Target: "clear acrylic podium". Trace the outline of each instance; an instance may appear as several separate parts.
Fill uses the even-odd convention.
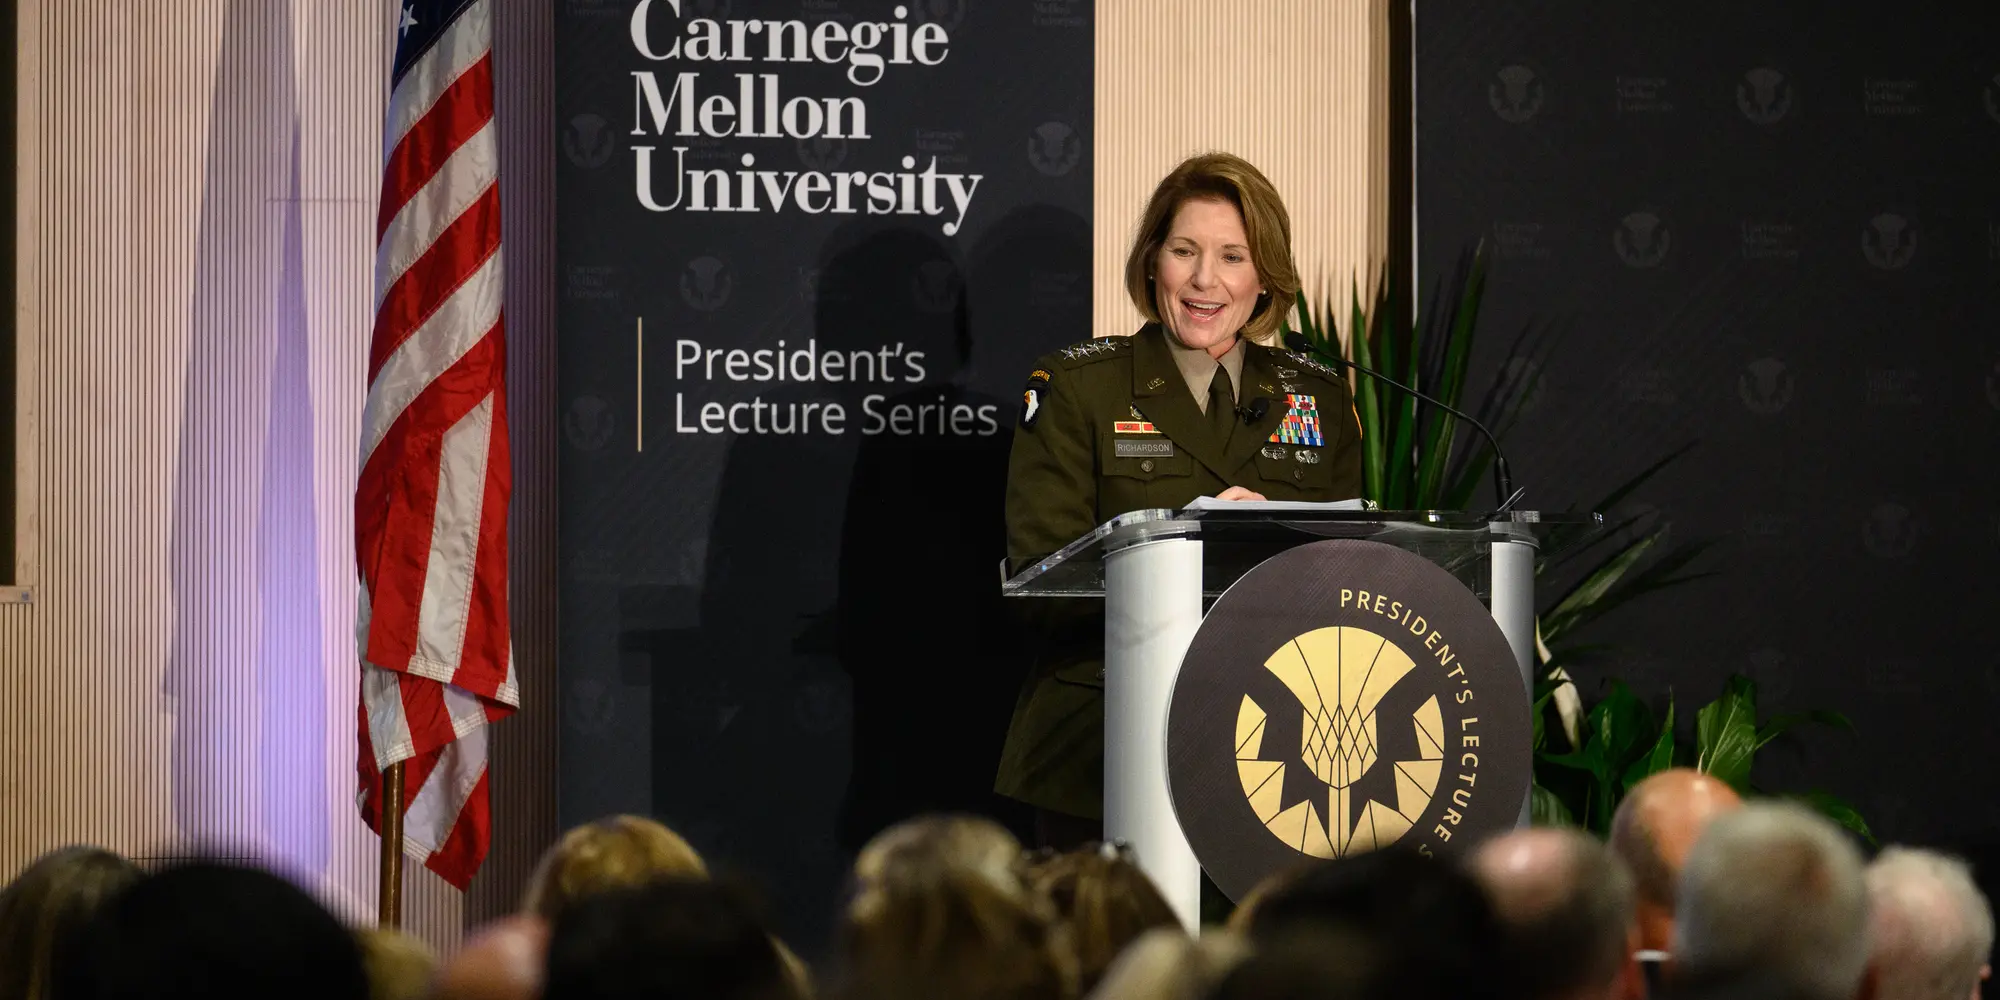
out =
[[[1151,509],[1122,514],[1002,583],[1005,596],[1105,599],[1104,829],[1106,838],[1125,842],[1188,927],[1199,923],[1200,870],[1175,815],[1167,777],[1167,715],[1176,675],[1204,614],[1204,600],[1218,595],[1264,559],[1293,546],[1331,538],[1365,539],[1412,551],[1447,569],[1489,608],[1527,680],[1535,653],[1534,567],[1545,539],[1562,543],[1602,526],[1601,514],[1516,512],[1493,515],[1441,511],[1193,510]]]

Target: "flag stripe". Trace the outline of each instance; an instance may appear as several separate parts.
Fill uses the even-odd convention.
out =
[[[491,257],[388,357],[372,384],[364,414],[361,460],[364,467],[392,421],[401,418],[414,402],[448,371],[458,366],[468,353],[494,329],[500,314],[502,268],[498,256]],[[433,433],[442,433],[448,422],[435,425]]]
[[[375,603],[364,655],[369,662],[389,669],[406,669],[417,650],[420,605],[429,558],[442,458],[443,434],[418,424],[414,415],[398,427],[403,433],[394,449],[385,448],[364,467],[357,487],[357,525],[362,520],[361,505],[379,502],[379,515],[370,518],[370,527],[380,524],[377,542],[362,551],[364,569],[373,569]],[[502,355],[498,348],[500,329],[499,325],[453,369],[431,383],[420,399],[425,418],[448,427],[480,402]],[[473,572],[468,565],[445,571]]]
[[[387,161],[378,218],[378,241],[385,235],[389,222],[456,151],[493,118],[492,62],[489,54],[481,58],[451,83],[444,98],[400,140]]]
[[[489,0],[400,0],[395,78],[384,122],[384,170],[377,216],[376,299],[355,493],[355,551],[361,586],[356,631],[361,703],[357,719],[359,809],[364,820],[380,831],[383,769],[401,763],[404,783],[403,849],[463,890],[477,871],[491,838],[486,726],[510,714],[517,703],[508,621],[506,528],[511,472],[508,455],[500,219]]]
[[[378,248],[376,269],[377,309],[401,275],[436,243],[448,227],[495,182],[493,168],[497,155],[497,144],[490,121],[451,154],[445,165],[436,176],[421,186],[392,218]]]
[[[479,545],[480,497],[461,495],[471,490],[483,494],[487,483],[486,464],[490,454],[492,399],[489,395],[450,428],[442,440],[440,451],[439,490],[433,519],[428,565],[470,568],[473,572],[434,572],[425,575],[419,613],[416,650],[408,671],[450,683],[463,653]]]
[[[418,259],[397,281],[379,308],[369,360],[369,379],[372,383],[380,374],[382,367],[492,256],[500,247],[501,233],[497,186],[490,187],[447,229],[429,253]]]
[[[402,139],[448,92],[451,84],[477,61],[490,55],[490,14],[487,0],[480,0],[463,11],[455,23],[442,34],[431,49],[395,84],[385,118],[384,157],[399,145]]]

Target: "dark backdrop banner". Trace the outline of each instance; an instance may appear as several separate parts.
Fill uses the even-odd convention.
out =
[[[1494,257],[1475,372],[1529,380],[1531,408],[1509,440],[1530,507],[1589,502],[1669,450],[1694,440],[1699,447],[1646,490],[1631,510],[1668,523],[1675,538],[1720,537],[1707,562],[1720,576],[1646,599],[1602,622],[1594,638],[1620,650],[1585,678],[1621,675],[1658,705],[1673,691],[1685,711],[1715,696],[1729,672],[1751,675],[1772,710],[1835,708],[1852,716],[1858,735],[1822,733],[1762,753],[1754,781],[1776,790],[1827,789],[1852,798],[1883,838],[1943,843],[1987,856],[2000,822],[1992,778],[1993,716],[2000,688],[2000,268],[2000,54],[1995,10],[1944,4],[1700,3],[1605,4],[1575,0],[1420,0],[1415,11],[1420,267],[1426,281],[1445,271],[1460,248],[1484,238]],[[1531,321],[1567,330],[1546,364],[1508,363],[1511,335]]]
[[[923,809],[999,810],[990,782],[1021,670],[1000,624],[1001,503],[1007,453],[1024,377],[1036,355],[1089,336],[1092,32],[1090,0],[792,0],[557,0],[557,66],[561,412],[562,693],[560,816],[566,826],[618,811],[651,814],[682,831],[713,861],[761,883],[783,928],[810,947],[824,933],[851,850],[887,822]]]

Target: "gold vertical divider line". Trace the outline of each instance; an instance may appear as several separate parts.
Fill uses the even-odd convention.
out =
[[[636,389],[635,428],[636,452],[643,452],[643,388],[644,384],[643,337],[643,316],[639,316],[635,318],[637,323],[636,338],[636,369],[635,373]]]

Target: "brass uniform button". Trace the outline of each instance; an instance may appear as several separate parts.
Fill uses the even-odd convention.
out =
[[[1292,478],[1296,481],[1302,481],[1304,477],[1303,470],[1297,469],[1292,470]]]
[[[1154,461],[1150,459],[1145,459],[1140,464],[1141,471],[1149,473],[1153,471],[1155,467]]]

